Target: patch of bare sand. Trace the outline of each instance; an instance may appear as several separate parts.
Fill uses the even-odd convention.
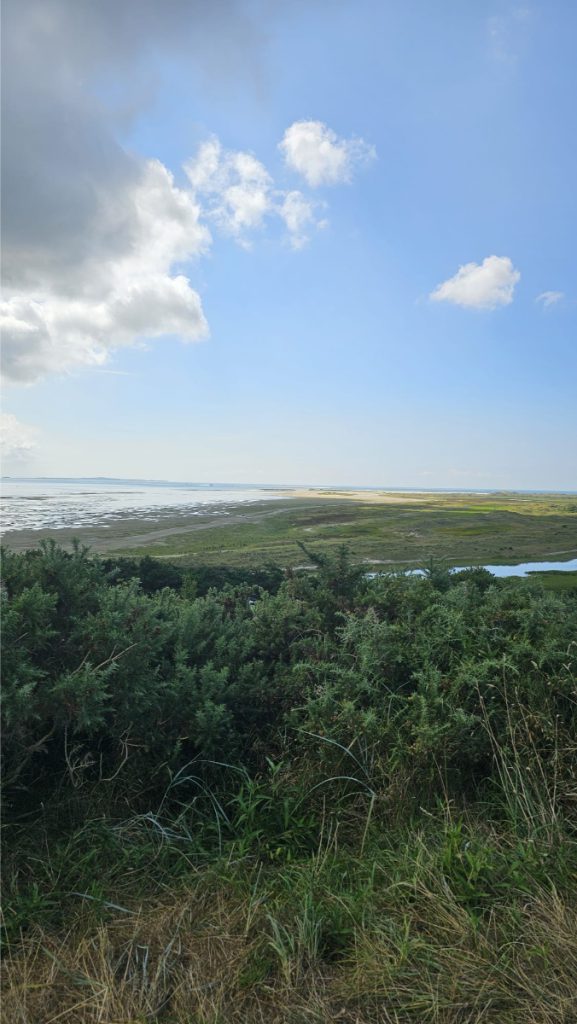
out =
[[[393,504],[422,503],[425,497],[429,498],[433,496],[430,492],[416,493],[392,492],[365,490],[357,491],[309,488],[296,488],[291,490],[283,490],[283,494],[288,497],[304,499],[309,498],[317,500],[349,500],[361,503],[382,504]]]

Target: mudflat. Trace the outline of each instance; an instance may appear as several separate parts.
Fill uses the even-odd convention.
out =
[[[144,547],[154,545],[170,537],[192,533],[204,530],[258,521],[264,516],[279,509],[268,502],[256,502],[249,504],[222,506],[202,513],[187,511],[180,512],[160,508],[153,517],[149,516],[145,519],[135,515],[127,515],[113,522],[107,522],[89,527],[28,529],[6,531],[3,535],[3,544],[13,550],[24,550],[37,546],[42,540],[53,539],[65,548],[71,547],[76,540],[97,552],[105,552]]]

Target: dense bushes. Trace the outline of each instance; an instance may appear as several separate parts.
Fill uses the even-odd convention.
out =
[[[401,775],[419,802],[446,790],[462,800],[489,783],[503,782],[498,766],[512,758],[537,767],[551,758],[566,782],[557,781],[558,800],[573,783],[572,759],[576,705],[576,603],[573,597],[545,594],[524,582],[498,582],[482,569],[452,574],[433,566],[424,578],[389,575],[370,581],[340,553],[336,561],[319,560],[317,573],[290,573],[281,585],[266,592],[249,578],[193,598],[167,565],[157,571],[178,587],[151,588],[151,559],[143,559],[149,584],[146,594],[137,576],[127,580],[127,560],[99,562],[78,547],[71,555],[48,543],[36,551],[4,555],[3,612],[4,654],[4,778],[10,807],[17,813],[18,793],[45,801],[54,786],[78,788],[115,777],[115,794],[137,806],[140,792],[161,795],[172,774],[196,758],[233,762],[252,773],[263,770],[266,757],[309,762],[337,774],[361,760],[372,787],[383,791]]]
[[[573,594],[553,595],[524,580],[499,581],[477,569],[452,574],[434,565],[422,577],[391,574],[370,580],[341,553],[335,560],[314,557],[316,572],[183,571],[152,559],[104,561],[48,543],[37,550],[3,556],[3,642],[4,932],[9,954],[7,1007],[12,1019],[34,1024],[68,1013],[80,1021],[263,1021],[435,1022],[439,1024],[570,1024],[577,1012],[577,946],[575,941],[577,742],[577,603]]]
[[[401,772],[421,801],[444,786],[460,798],[498,778],[495,754],[527,760],[527,768],[555,757],[558,772],[572,773],[568,751],[573,743],[576,703],[577,608],[572,597],[546,594],[524,582],[495,580],[481,569],[453,575],[433,567],[427,577],[384,576],[370,581],[341,554],[336,562],[319,561],[317,573],[289,574],[275,592],[262,590],[251,578],[193,597],[166,565],[157,572],[178,587],[151,588],[152,560],[143,558],[149,593],[137,577],[127,578],[126,563],[99,562],[79,548],[69,555],[51,543],[38,550],[4,556],[4,777],[11,807],[17,812],[18,793],[33,786],[40,799],[56,784],[76,788],[114,777],[137,802],[139,789],[163,791],[173,773],[195,758],[226,760],[254,773],[266,767],[265,757],[303,760],[337,771],[354,756],[362,762],[373,787],[385,787]]]

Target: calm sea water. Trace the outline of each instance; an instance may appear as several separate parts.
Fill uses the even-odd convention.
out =
[[[530,562],[514,565],[487,565],[484,567],[494,575],[498,577],[506,577],[515,576],[522,577],[526,576],[532,572],[545,571],[577,571],[577,558],[573,558],[565,561],[554,561]]]
[[[495,565],[489,564],[479,567],[487,570],[497,577],[503,578],[510,577],[526,577],[534,572],[553,571],[577,571],[577,557],[563,561],[542,561],[503,565]],[[422,576],[426,575],[426,571],[420,568],[403,570],[406,575],[413,575]],[[372,572],[366,574],[366,578],[373,579],[386,574],[385,572]],[[450,568],[454,572],[463,571],[471,566],[460,566]]]
[[[127,517],[151,521],[156,521],[181,512],[200,515],[210,511],[216,514],[229,515],[233,510],[231,506],[252,501],[275,500],[279,496],[259,487],[237,487],[233,485],[157,484],[148,482],[122,481],[87,481],[17,480],[6,478],[2,480],[0,500],[2,531],[71,528],[112,525],[115,521]]]

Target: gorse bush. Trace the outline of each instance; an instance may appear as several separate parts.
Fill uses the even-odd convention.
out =
[[[51,543],[24,554],[5,553],[3,567],[4,779],[10,806],[18,806],[11,785],[45,800],[50,787],[95,785],[114,776],[127,798],[138,800],[138,790],[162,792],[172,773],[194,758],[220,759],[256,773],[266,768],[266,758],[288,757],[295,766],[314,757],[320,769],[354,776],[351,750],[381,790],[402,772],[418,800],[446,791],[461,797],[489,784],[502,784],[498,758],[507,758],[538,774],[547,758],[555,762],[558,800],[573,783],[574,726],[577,696],[577,609],[573,596],[546,594],[525,582],[493,580],[483,569],[455,574],[432,568],[425,577],[383,576],[370,581],[340,553],[336,560],[318,559],[318,573],[289,574],[273,594],[247,580],[193,597],[169,586],[146,594],[139,579],[116,573],[111,560],[100,562],[78,547],[70,555]],[[161,567],[156,575],[174,583],[170,568]],[[202,770],[220,786],[218,769]],[[142,559],[150,581],[150,560]]]
[[[148,558],[99,560],[78,546],[70,554],[48,542],[23,554],[4,553],[1,591],[3,635],[4,938],[8,955],[5,1019],[31,1024],[66,1018],[80,1021],[263,1022],[342,1020],[357,1024],[571,1024],[577,1017],[577,602],[574,595],[547,593],[526,580],[496,580],[482,568],[453,573],[431,564],[423,576],[388,574],[369,580],[343,549],[331,560],[304,549],[316,571],[183,569]]]

